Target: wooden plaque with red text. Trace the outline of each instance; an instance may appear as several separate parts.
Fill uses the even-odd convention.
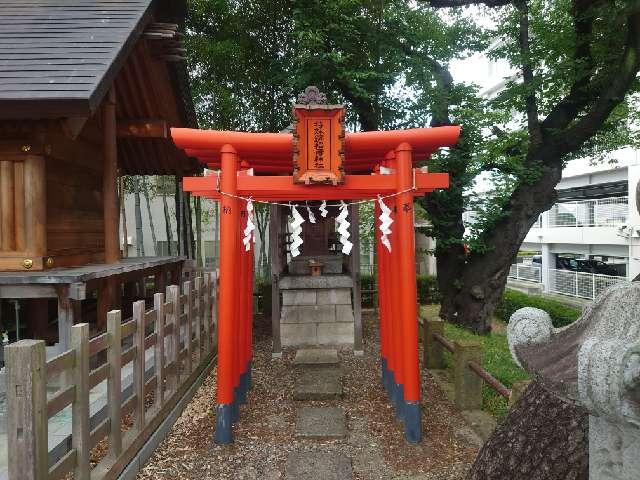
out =
[[[294,129],[293,134],[294,140],[293,159],[294,167],[293,178],[295,183],[312,184],[320,183],[337,185],[344,182],[344,172],[343,168],[344,154],[344,107],[340,105],[320,105],[316,104],[304,105],[296,104],[294,108]]]

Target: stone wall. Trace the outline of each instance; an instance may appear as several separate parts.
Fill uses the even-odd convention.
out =
[[[280,324],[281,340],[283,346],[344,345],[354,345],[354,318],[352,304],[352,279],[345,275],[324,275],[319,277],[301,276],[293,276],[285,277],[281,280],[282,302]]]

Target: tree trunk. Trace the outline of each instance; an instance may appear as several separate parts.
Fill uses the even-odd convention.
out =
[[[588,480],[588,414],[585,409],[562,400],[546,390],[538,382],[533,382],[525,391],[520,401],[511,410],[503,423],[499,425],[481,449],[468,475],[466,480],[513,480],[517,479],[538,480]]]
[[[128,234],[127,227],[126,208],[125,204],[126,200],[126,195],[124,177],[121,176],[119,184],[120,196],[120,209],[122,221],[122,229],[123,243],[122,252],[123,258],[128,258]]]
[[[135,212],[136,234],[136,251],[138,257],[145,257],[144,242],[143,229],[142,225],[141,208],[140,190],[138,182],[136,180],[136,186],[134,194],[135,202]]]
[[[165,225],[167,241],[167,253],[170,257],[173,253],[173,238],[172,227],[169,208],[166,196],[166,175],[163,179],[163,190],[162,194],[164,215],[165,221]]]
[[[158,256],[157,245],[157,240],[154,221],[150,205],[149,190],[150,186],[145,178],[143,182],[143,192],[145,199],[146,207],[148,215],[153,246],[154,256]]]

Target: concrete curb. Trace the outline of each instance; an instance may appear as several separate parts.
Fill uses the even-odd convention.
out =
[[[171,428],[175,422],[184,410],[187,404],[191,401],[197,390],[201,386],[213,367],[217,361],[217,356],[214,356],[210,362],[204,369],[185,394],[178,402],[174,408],[157,429],[149,438],[129,464],[125,468],[119,476],[117,480],[134,480],[137,475],[147,462],[161,442],[165,439]]]

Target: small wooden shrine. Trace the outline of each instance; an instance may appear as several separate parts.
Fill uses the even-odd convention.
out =
[[[294,133],[257,133],[172,129],[173,141],[189,155],[198,158],[221,174],[184,179],[184,190],[221,202],[220,286],[219,290],[216,442],[232,442],[232,424],[238,420],[238,405],[245,401],[251,382],[252,332],[252,213],[254,201],[271,203],[270,240],[272,252],[274,351],[279,352],[281,340],[285,345],[334,343],[353,345],[355,350],[361,349],[358,313],[360,299],[357,290],[357,210],[358,201],[376,201],[376,236],[378,263],[382,380],[404,424],[406,440],[413,442],[421,441],[420,376],[417,321],[413,198],[439,188],[448,188],[448,173],[428,173],[416,167],[415,163],[425,160],[440,147],[454,145],[459,137],[460,127],[423,128],[406,130],[345,133],[343,128],[344,106],[326,104],[326,98],[314,87],[308,87],[294,107]],[[336,270],[311,276],[310,268],[319,264]],[[322,320],[313,316],[320,310],[326,315]]]
[[[153,275],[158,289],[171,277],[178,282],[183,258],[127,259],[121,262],[117,181],[119,175],[173,175],[180,177],[200,172],[200,164],[175,147],[169,137],[170,127],[196,127],[179,27],[186,13],[186,2],[153,0],[83,3],[65,0],[57,2],[5,2],[0,5],[0,66],[0,265],[0,299],[30,299],[22,302],[23,335],[60,342],[64,349],[70,325],[80,320],[99,319],[91,326],[103,331],[107,310],[119,305],[124,285]],[[48,329],[58,319],[58,335]],[[57,300],[57,310],[50,307],[49,299]]]

